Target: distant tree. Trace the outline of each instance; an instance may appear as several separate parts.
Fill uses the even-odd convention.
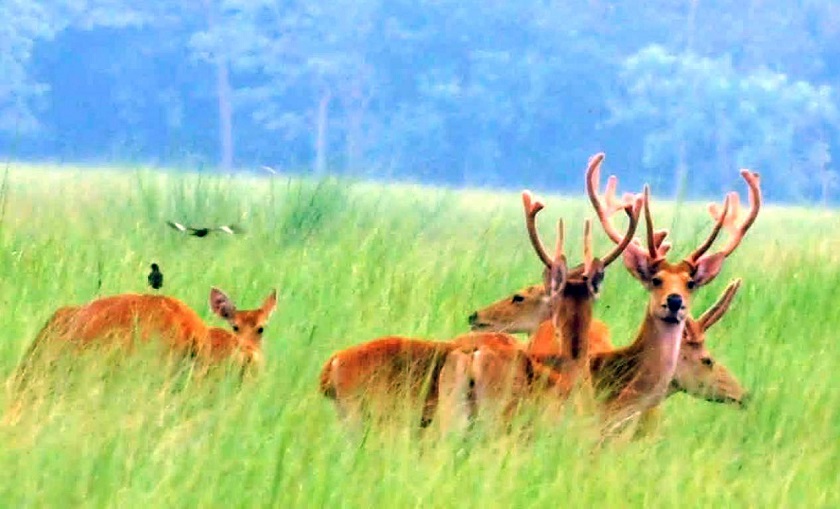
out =
[[[50,16],[50,11],[38,3],[25,0],[4,0],[0,5],[0,19],[4,19],[0,33],[0,110],[0,131],[15,134],[26,134],[36,130],[39,124],[37,114],[39,101],[48,90],[48,85],[34,81],[27,70],[35,42],[41,39],[48,39],[54,35],[56,29]]]
[[[612,101],[613,123],[635,123],[644,134],[644,164],[650,168],[676,167],[687,163],[691,169],[688,186],[696,193],[716,192],[715,187],[726,187],[732,180],[737,166],[762,170],[768,187],[784,194],[786,199],[803,199],[819,190],[830,155],[830,146],[825,139],[836,139],[840,120],[834,92],[829,86],[816,86],[803,81],[793,81],[783,74],[761,69],[746,74],[736,71],[728,57],[714,59],[702,58],[690,53],[676,54],[654,44],[625,59],[620,75],[625,93]]]

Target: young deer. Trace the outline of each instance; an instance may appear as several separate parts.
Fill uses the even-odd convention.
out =
[[[17,370],[15,378],[19,387],[40,350],[52,343],[82,345],[113,342],[130,348],[135,336],[146,342],[154,337],[164,341],[169,350],[178,354],[216,361],[230,357],[243,366],[259,366],[262,362],[261,345],[264,328],[276,306],[276,291],[272,291],[259,309],[238,311],[232,300],[219,289],[211,288],[210,303],[212,311],[230,324],[233,332],[217,327],[208,327],[195,312],[180,300],[163,295],[123,294],[101,298],[84,305],[59,308],[50,318],[28,348]]]
[[[674,378],[691,297],[696,290],[712,281],[719,273],[725,260],[737,247],[757,216],[761,200],[758,174],[743,169],[740,173],[749,186],[751,209],[746,219],[738,223],[740,212],[736,192],[727,195],[723,207],[711,206],[710,211],[716,224],[708,238],[686,258],[674,265],[664,258],[671,245],[663,242],[667,232],[654,232],[649,205],[649,188],[645,187],[645,218],[647,230],[647,250],[636,241],[624,251],[624,263],[629,272],[648,290],[649,299],[642,325],[633,343],[626,347],[599,355],[592,363],[593,382],[598,393],[604,397],[605,431],[609,432],[643,412],[658,405],[667,394]],[[612,225],[609,218],[615,210],[617,178],[613,176],[609,179],[604,203],[597,194],[600,167],[596,165],[587,177],[587,189],[589,197],[605,230],[614,243],[622,242],[621,236]],[[721,250],[712,254],[706,254],[723,227],[731,234],[731,239]]]
[[[590,351],[589,337],[593,302],[597,299],[606,268],[628,247],[637,227],[642,202],[641,197],[623,207],[630,219],[627,232],[612,251],[602,259],[592,257],[591,224],[587,219],[584,229],[584,262],[572,270],[568,270],[563,249],[564,234],[561,221],[558,228],[558,242],[554,260],[548,256],[537,233],[535,219],[543,204],[536,200],[526,191],[523,196],[527,228],[532,246],[545,267],[545,287],[550,289],[549,298],[550,313],[559,354],[552,353],[551,357],[530,355],[517,347],[501,349],[483,345],[469,349],[460,348],[449,354],[440,375],[441,421],[444,429],[462,428],[481,413],[502,414],[508,419],[520,398],[548,391],[564,400],[581,381],[586,386]],[[590,162],[590,169],[602,159],[604,154],[597,154]]]

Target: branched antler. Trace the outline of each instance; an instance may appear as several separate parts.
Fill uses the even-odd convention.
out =
[[[725,229],[730,236],[729,240],[717,254],[727,258],[738,246],[748,230],[752,225],[757,217],[761,205],[760,174],[744,169],[739,172],[748,185],[749,191],[750,210],[746,218],[739,222],[739,217],[742,212],[738,193],[734,191],[727,194],[722,207],[715,203],[709,204],[708,209],[711,216],[716,222],[715,228],[707,240],[685,260],[694,265],[712,245],[721,229]]]
[[[600,185],[600,166],[604,158],[604,153],[599,153],[590,158],[586,176],[586,183],[587,193],[606,234],[617,246],[601,260],[605,267],[612,262],[626,249],[636,249],[637,245],[632,242],[636,230],[641,209],[645,201],[644,197],[625,192],[620,201],[616,195],[618,180],[615,176],[609,177],[603,199],[598,194],[598,189]],[[627,214],[630,221],[627,232],[622,236],[611,222],[611,216],[623,209]],[[662,241],[667,232],[656,232]]]
[[[730,239],[720,252],[727,257],[737,248],[746,233],[756,219],[761,205],[760,174],[743,169],[739,172],[749,187],[749,196],[750,210],[747,217],[739,223],[738,218],[741,214],[740,200],[738,193],[733,191],[729,194],[731,210],[727,213],[724,206],[724,211],[720,211],[718,204],[709,204],[709,211],[713,218],[719,221],[722,219],[723,227],[730,235]]]

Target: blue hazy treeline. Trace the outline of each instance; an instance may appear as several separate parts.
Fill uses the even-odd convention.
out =
[[[4,0],[0,5],[0,155],[7,159],[156,164],[192,169],[253,169],[265,165],[281,170],[416,180],[453,185],[532,186],[546,190],[582,190],[581,172],[590,154],[606,150],[609,171],[619,172],[627,189],[649,180],[661,194],[683,192],[690,196],[715,196],[740,184],[737,169],[746,166],[761,172],[767,197],[776,201],[833,203],[838,195],[838,181],[832,154],[839,148],[840,4],[831,1],[565,0],[532,2],[459,0],[206,0],[193,2],[102,0]]]

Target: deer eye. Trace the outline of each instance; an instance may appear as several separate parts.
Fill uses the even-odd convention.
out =
[[[705,357],[701,359],[701,363],[706,366],[711,367],[712,367],[714,363],[713,359],[712,359],[708,357]]]
[[[687,287],[689,290],[693,290],[696,286],[696,282],[693,280],[688,280],[687,285]]]
[[[239,332],[239,327],[237,325],[233,325],[232,328],[234,332]]]
[[[651,284],[655,287],[659,287],[662,286],[663,282],[661,278],[657,277],[653,277],[651,280]]]
[[[261,326],[256,329],[257,334],[262,334],[264,330],[265,329]]]
[[[522,295],[516,294],[512,297],[512,302],[515,303],[523,302],[525,299]]]

